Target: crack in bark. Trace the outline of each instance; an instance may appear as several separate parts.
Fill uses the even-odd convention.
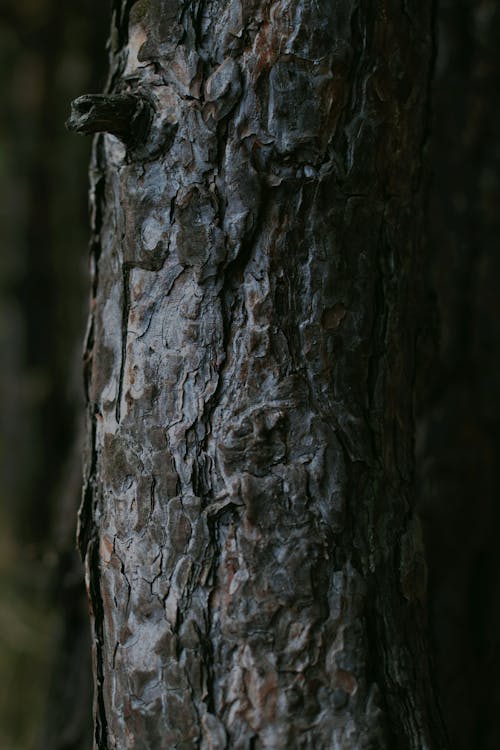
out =
[[[125,371],[127,356],[128,324],[131,304],[130,291],[130,268],[128,264],[123,263],[122,270],[122,316],[121,339],[121,357],[118,381],[118,386],[116,400],[116,420],[119,425],[121,418],[121,406],[123,394],[123,383],[125,375]]]
[[[95,699],[96,703],[95,714],[95,739],[97,750],[108,750],[107,720],[103,689],[104,680],[103,637],[104,609],[100,589],[100,561],[98,545],[95,538],[90,541],[87,551],[86,562],[88,566],[88,572],[90,585],[89,591],[92,607],[94,623],[93,627],[95,648],[96,652],[95,659]]]

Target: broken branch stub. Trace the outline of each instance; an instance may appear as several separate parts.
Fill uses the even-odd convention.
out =
[[[134,94],[87,94],[79,97],[71,103],[71,113],[66,123],[67,129],[82,135],[90,135],[100,132],[105,132],[116,136],[128,147],[135,146],[145,139],[151,122],[151,106],[144,97]]]

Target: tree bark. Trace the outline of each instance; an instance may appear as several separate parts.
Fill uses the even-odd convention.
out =
[[[432,3],[280,2],[142,0],[134,5],[115,3],[108,95],[141,99],[153,114],[141,139],[101,134],[95,143],[92,171],[92,301],[86,353],[88,420],[84,497],[80,515],[80,547],[85,557],[94,635],[96,749],[127,748],[443,748],[444,741],[432,687],[425,636],[425,567],[414,508],[413,386],[422,294],[420,267],[424,234],[425,150],[432,51]],[[101,99],[94,130],[103,129]]]

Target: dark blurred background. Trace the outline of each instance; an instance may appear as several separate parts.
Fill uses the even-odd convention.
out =
[[[107,64],[106,42],[111,4],[97,0],[75,3],[62,0],[1,0],[0,9],[0,274],[0,749],[5,750],[31,750],[35,748],[75,750],[91,748],[91,692],[89,631],[80,564],[74,548],[75,521],[80,492],[80,460],[79,456],[81,388],[80,357],[86,313],[87,283],[87,168],[90,141],[68,135],[64,127],[70,100],[81,93],[102,90]]]
[[[105,44],[111,3],[94,0],[76,4],[55,0],[1,0],[0,17],[0,246],[0,746],[4,750],[89,750],[91,743],[91,684],[86,603],[74,541],[76,512],[80,491],[81,384],[80,357],[86,313],[87,283],[87,170],[90,142],[66,133],[64,126],[71,98],[103,89],[107,60]],[[500,464],[500,12],[497,0],[442,0],[439,12],[439,48],[433,92],[433,127],[428,141],[432,185],[429,208],[429,274],[434,290],[425,315],[427,361],[418,398],[417,486],[429,561],[429,612],[437,682],[455,750],[498,750],[500,733],[500,589],[499,580]]]
[[[439,349],[429,363],[430,391],[421,405],[418,427],[418,463],[417,484],[428,552],[430,621],[434,645],[436,671],[445,716],[455,750],[494,750],[500,748],[500,229],[500,3],[496,0],[439,0],[439,46],[433,90],[433,125],[430,137],[430,164],[433,177],[430,204],[430,270],[436,296],[440,331]]]

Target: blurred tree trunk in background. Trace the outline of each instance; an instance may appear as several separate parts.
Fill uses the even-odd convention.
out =
[[[114,99],[83,99],[73,107],[73,127],[84,132],[108,125],[124,133],[133,95],[153,107],[152,126],[144,142],[138,136],[139,104],[125,137],[128,147],[109,134],[96,139],[92,169],[93,217],[92,305],[86,356],[88,427],[80,541],[86,560],[94,628],[96,749],[192,748],[391,748],[419,750],[445,747],[429,671],[424,618],[425,569],[414,510],[413,385],[422,314],[421,260],[424,243],[425,154],[432,45],[431,2],[359,4],[353,0],[275,2],[143,0],[134,4],[115,2],[110,87]]]
[[[1,601],[0,642],[0,745],[3,750],[28,750],[36,745],[53,750],[89,748],[89,637],[81,568],[74,550],[75,516],[80,490],[79,407],[80,397],[79,353],[87,283],[87,194],[84,176],[89,144],[69,137],[64,128],[68,100],[78,88],[101,89],[108,15],[100,0],[80,4],[53,0],[2,0],[0,11],[0,81],[3,101],[0,111],[0,321],[0,487],[1,519],[0,590]]]
[[[434,634],[436,661],[444,712],[456,750],[495,750],[499,747],[500,665],[500,551],[498,540],[500,525],[500,65],[500,5],[494,0],[442,0],[440,7],[440,40],[434,88],[434,112],[431,145],[434,176],[431,206],[432,273],[437,296],[441,333],[440,362],[433,360],[434,384],[429,410],[419,423],[419,463],[420,507],[425,523],[430,575],[430,619]]]

